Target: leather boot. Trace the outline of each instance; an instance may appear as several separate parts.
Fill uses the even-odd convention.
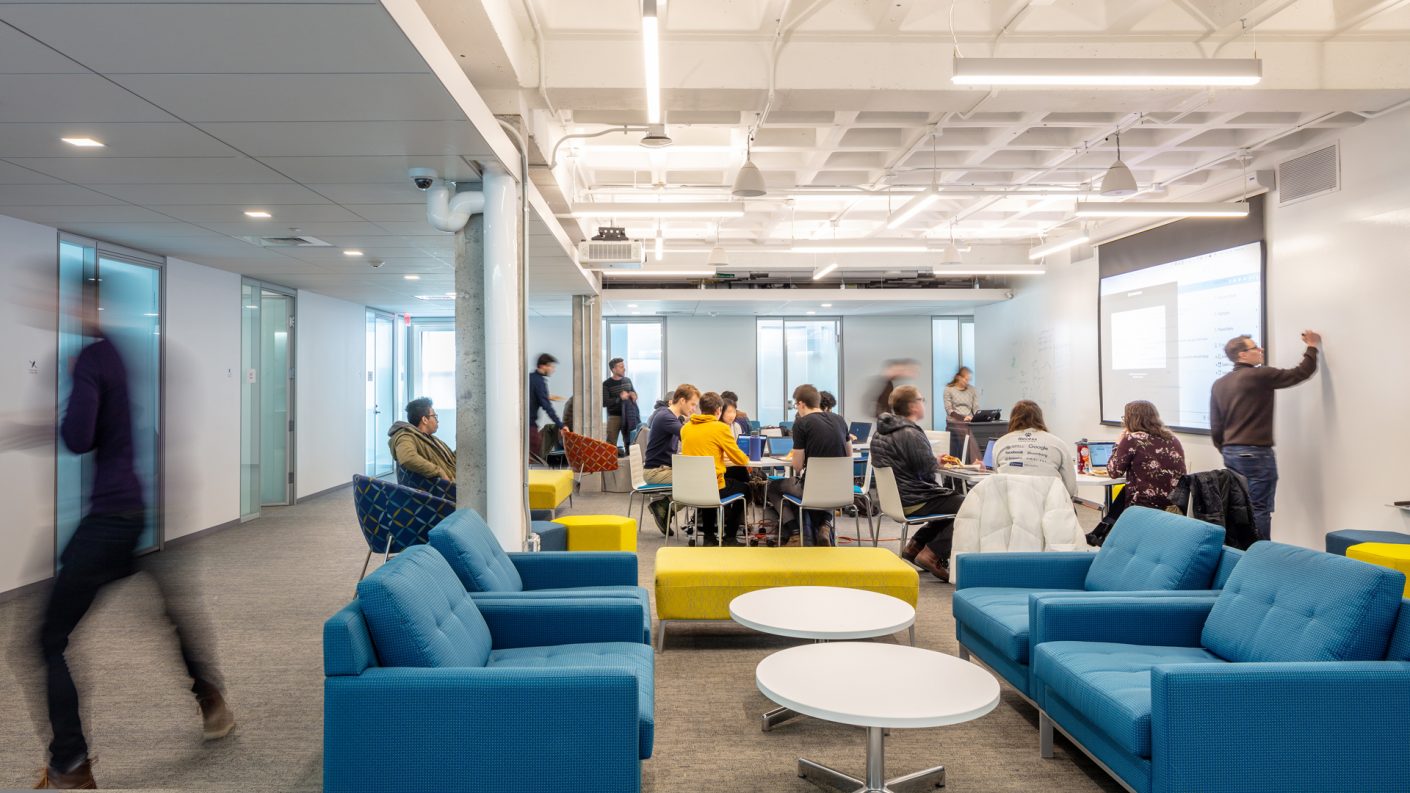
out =
[[[950,574],[948,566],[944,565],[934,551],[927,546],[921,549],[914,560],[916,565],[926,570],[943,582],[949,583],[950,579]]]
[[[96,782],[92,774],[93,758],[87,758],[68,771],[59,771],[50,766],[46,767],[34,789],[97,789]]]
[[[914,562],[921,549],[924,547],[913,538],[909,538],[901,553],[902,558],[909,562]]]

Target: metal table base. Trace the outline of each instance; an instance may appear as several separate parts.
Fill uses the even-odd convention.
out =
[[[858,779],[831,768],[800,757],[796,774],[822,789],[842,793],[918,793],[945,786],[945,770],[943,765],[886,780],[884,768],[884,729],[879,727],[867,727],[867,741],[866,780]]]

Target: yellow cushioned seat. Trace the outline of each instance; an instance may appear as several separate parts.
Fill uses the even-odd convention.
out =
[[[556,522],[567,527],[567,547],[569,551],[626,551],[635,552],[637,548],[637,523],[635,519],[613,515],[574,515],[554,518]]]
[[[736,596],[755,590],[783,586],[831,586],[861,589],[893,596],[915,606],[918,600],[919,579],[916,569],[885,548],[788,547],[780,548],[698,548],[664,547],[656,552],[655,596],[657,615],[661,622],[657,641],[664,644],[665,624],[669,621],[721,621],[730,619],[729,604]]]
[[[565,469],[531,469],[528,474],[530,505],[531,509],[555,510],[572,494],[573,480],[572,472]]]
[[[1406,574],[1407,580],[1404,590],[1404,596],[1410,599],[1410,545],[1393,543],[1362,543],[1348,547],[1346,557],[1397,570]]]

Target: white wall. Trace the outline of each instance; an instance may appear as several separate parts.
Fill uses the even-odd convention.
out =
[[[1405,339],[1410,338],[1410,313],[1403,305],[1410,292],[1410,210],[1410,113],[1403,112],[1341,132],[1342,189],[1338,193],[1279,208],[1276,193],[1268,199],[1268,258],[1269,364],[1292,367],[1301,355],[1300,330],[1313,327],[1326,336],[1321,369],[1312,381],[1279,393],[1275,427],[1280,477],[1272,534],[1278,540],[1321,549],[1325,532],[1345,528],[1410,531],[1410,515],[1387,506],[1391,501],[1410,498],[1410,423],[1403,408],[1410,381]],[[1019,398],[1033,398],[1044,407],[1050,427],[1063,438],[1114,437],[1116,429],[1098,424],[1097,271],[1095,259],[1055,266],[1009,301],[976,310],[977,368],[983,372],[987,403],[1008,405]],[[1207,436],[1182,435],[1192,471],[1223,467]]]
[[[54,570],[54,466],[57,336],[56,320],[57,258],[57,230],[0,215],[0,248],[4,257],[7,311],[0,311],[0,451],[0,502],[5,505],[5,517],[0,526],[0,592],[49,578]],[[23,433],[20,424],[33,428]]]
[[[241,324],[240,275],[170,258],[166,264],[165,536],[167,541],[234,520],[240,517],[240,396]]]
[[[752,417],[757,415],[757,386],[755,317],[666,317],[666,369],[662,392],[690,382],[703,392],[731,390],[739,396],[740,408]],[[643,408],[649,408],[661,395],[642,395]]]
[[[352,475],[364,471],[365,461],[366,405],[365,380],[366,307],[302,290],[298,292],[296,318],[296,497],[302,497],[350,482]]]
[[[918,316],[849,316],[843,318],[843,412],[850,421],[874,421],[872,414],[875,397],[881,383],[880,377],[884,361],[891,359],[914,358],[919,364],[918,375],[910,384],[918,386],[927,398],[930,411],[942,410],[939,396],[933,394],[932,318],[928,315]],[[943,418],[939,424],[943,430]]]
[[[558,359],[557,369],[548,381],[550,395],[563,396],[564,402],[553,402],[556,413],[563,419],[566,399],[573,396],[572,389],[574,372],[572,351],[573,343],[571,317],[547,317],[530,315],[527,320],[527,341],[525,373],[532,372],[541,353],[549,353]],[[541,424],[549,422],[541,413],[539,419]]]

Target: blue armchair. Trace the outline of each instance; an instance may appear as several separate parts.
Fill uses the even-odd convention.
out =
[[[1160,597],[1185,591],[1218,589],[1228,577],[1243,552],[1223,546],[1223,528],[1184,516],[1133,506],[1123,513],[1098,553],[1071,552],[959,554],[956,561],[957,582],[952,604],[961,658],[974,654],[1037,705],[1042,705],[1031,679],[1030,658],[1031,595],[1040,592],[1067,592],[1072,594],[1141,592]]]
[[[1033,681],[1041,690],[1040,751],[1051,757],[1052,729],[1060,730],[1136,793],[1243,793],[1351,790],[1366,793],[1405,791],[1410,775],[1410,602],[1402,599],[1404,574],[1316,551],[1262,541],[1251,547],[1217,596],[1146,598],[1035,595]]]
[[[384,559],[409,547],[426,543],[430,530],[444,518],[455,511],[454,503],[434,496],[424,491],[361,475],[353,475],[355,513],[368,548],[359,580],[365,575],[373,552],[384,552]]]
[[[563,791],[640,791],[640,761],[651,756],[654,732],[653,651],[639,641],[639,617],[628,602],[618,599],[575,598],[535,603],[478,603],[468,595],[443,557],[429,546],[410,548],[358,584],[358,598],[324,623],[324,790],[330,793],[406,790]]]
[[[458,510],[430,532],[429,543],[446,559],[466,590],[479,602],[528,600],[533,601],[555,598],[614,598],[630,601],[638,608],[642,643],[651,644],[649,597],[645,589],[637,585],[637,556],[627,552],[569,552],[505,553],[480,514],[469,508]]]

